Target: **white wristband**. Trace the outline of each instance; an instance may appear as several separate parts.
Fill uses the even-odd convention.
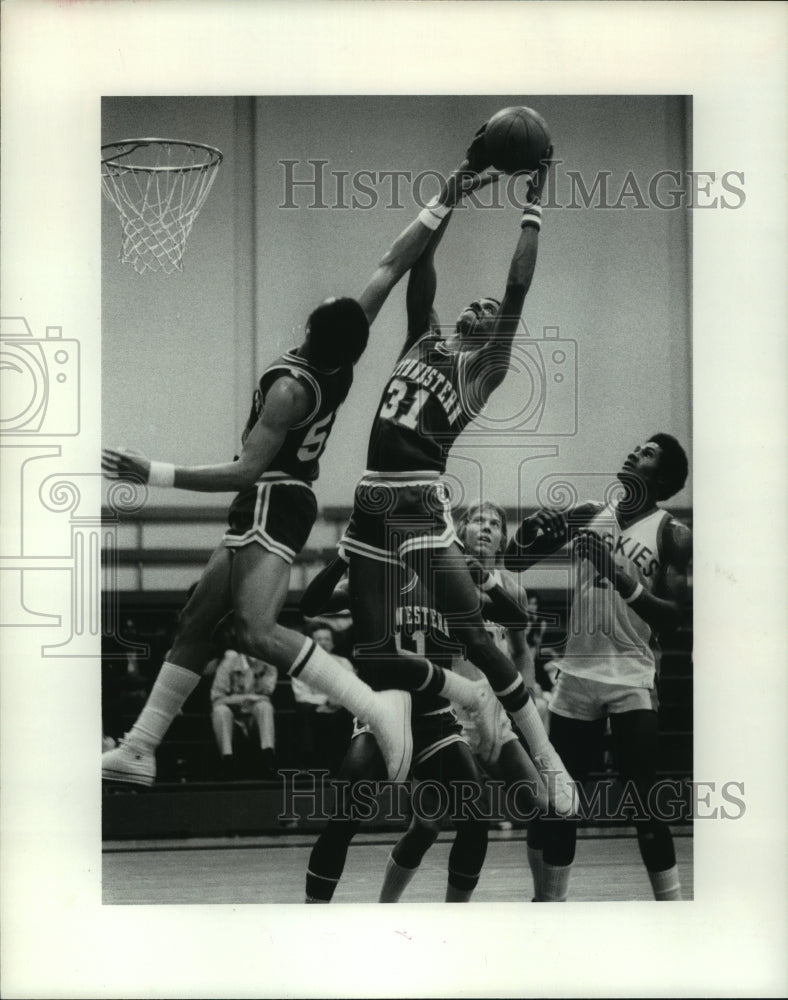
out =
[[[487,579],[480,585],[480,589],[484,592],[487,592],[497,586],[501,586],[502,582],[500,574],[498,570],[493,570],[489,575]]]
[[[541,222],[542,210],[540,205],[536,204],[530,204],[524,209],[521,224],[521,228],[528,226],[536,227],[537,231],[541,229]]]
[[[419,213],[418,218],[420,222],[432,230],[437,230],[443,220],[452,211],[451,206],[439,204],[435,198]]]
[[[622,599],[628,604],[631,604],[645,591],[641,583],[637,583],[635,588],[630,596]]]
[[[451,210],[451,206],[440,203],[440,196],[436,194],[430,201],[426,203],[425,207],[442,220]]]
[[[151,461],[148,479],[149,485],[168,488],[174,487],[175,472],[175,468],[174,464],[155,461]]]

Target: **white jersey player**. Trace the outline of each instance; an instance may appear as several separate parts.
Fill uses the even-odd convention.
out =
[[[657,699],[658,633],[680,624],[688,600],[692,542],[690,530],[656,505],[682,489],[688,472],[687,456],[674,437],[656,433],[628,456],[618,474],[624,493],[615,504],[585,504],[565,512],[543,510],[524,520],[508,549],[505,562],[508,568],[521,570],[569,543],[575,568],[575,582],[565,654],[550,706],[550,738],[577,783],[586,780],[609,723],[614,757],[621,781],[639,797],[636,824],[640,850],[656,899],[681,899],[672,838],[667,824],[648,808],[649,793],[657,777]],[[574,857],[576,823],[561,820],[545,824],[536,823],[528,834],[538,901],[557,901],[566,899],[570,867]]]

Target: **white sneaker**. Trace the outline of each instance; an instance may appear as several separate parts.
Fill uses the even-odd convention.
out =
[[[547,790],[548,801],[558,815],[567,817],[575,815],[577,811],[577,793],[574,781],[566,770],[557,752],[551,747],[537,755],[533,755],[532,759]]]
[[[389,780],[396,782],[406,781],[410,771],[413,752],[413,742],[411,726],[411,695],[407,692],[395,689],[377,692],[376,699],[378,707],[375,721],[369,723],[385,761]]]
[[[496,764],[500,755],[502,744],[502,714],[499,710],[499,703],[487,681],[480,680],[472,683],[474,690],[474,700],[466,702],[463,707],[476,727],[477,755],[484,764]]]
[[[156,762],[154,753],[132,747],[122,738],[119,746],[102,754],[102,780],[136,784],[148,787],[153,785],[156,774]]]

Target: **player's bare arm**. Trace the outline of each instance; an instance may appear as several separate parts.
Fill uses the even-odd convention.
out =
[[[435,266],[435,253],[445,233],[450,217],[450,213],[443,220],[428,242],[425,248],[410,270],[406,296],[407,326],[407,337],[401,353],[403,356],[421,336],[440,322],[434,307],[437,284],[437,274]],[[479,189],[498,180],[501,174],[494,171],[479,177],[477,184],[474,177],[473,188]],[[462,193],[466,195],[471,189],[471,180],[467,178],[463,185]]]
[[[478,361],[474,362],[476,394],[481,403],[502,383],[509,369],[513,340],[519,326],[525,299],[531,286],[536,266],[541,218],[540,199],[552,161],[553,151],[551,146],[539,168],[532,177],[528,204],[523,214],[521,233],[510,263],[503,299],[493,321],[485,345],[475,350]]]
[[[214,465],[169,467],[171,481],[166,484],[176,488],[201,492],[237,492],[253,484],[267,468],[281,446],[289,429],[307,417],[313,404],[308,390],[293,378],[285,376],[276,381],[269,389],[261,416],[246,438],[238,460]],[[140,480],[153,485],[165,485],[156,480],[156,464],[137,451],[123,449],[103,449],[102,454],[102,470],[107,478]]]
[[[665,566],[659,588],[659,594],[646,591],[628,574],[617,565],[608,546],[594,532],[580,531],[573,543],[575,555],[579,558],[585,558],[592,562],[599,575],[608,580],[619,594],[642,619],[655,631],[675,628],[680,623],[683,611],[691,599],[689,579],[692,555],[692,541],[690,529],[674,520],[670,520],[663,533],[662,554]]]
[[[497,569],[487,570],[471,556],[465,556],[472,576],[479,586],[483,596],[483,615],[487,619],[509,628],[523,629],[528,622],[527,597],[525,590],[517,581],[512,573]]]
[[[585,503],[572,508],[566,512],[543,508],[523,520],[517,531],[509,543],[504,556],[504,564],[507,569],[517,572],[521,572],[543,559],[555,553],[574,538],[578,531],[582,530],[600,510],[603,505],[594,503]]]
[[[439,194],[434,203],[422,210],[419,215],[397,238],[384,256],[358,299],[371,325],[391,291],[403,276],[409,271],[432,241],[439,228],[444,230],[451,211],[463,195],[490,182],[493,177],[483,178],[469,168],[468,160],[464,160],[443,183]]]

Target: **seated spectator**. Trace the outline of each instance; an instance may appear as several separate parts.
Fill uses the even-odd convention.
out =
[[[326,695],[316,691],[298,678],[292,677],[291,681],[296,707],[296,763],[303,768],[326,768],[333,773],[341,761],[352,732],[352,718],[346,710],[331,702]],[[327,622],[315,620],[305,630],[316,644],[332,655],[335,660],[346,669],[355,671],[349,660],[334,653],[335,635],[333,628]]]
[[[249,740],[257,739],[258,770],[261,777],[272,778],[276,776],[274,711],[271,700],[279,676],[275,666],[237,652],[233,649],[227,649],[216,671],[211,690],[211,721],[221,759],[223,777],[232,777],[238,773],[234,756],[234,734]]]

